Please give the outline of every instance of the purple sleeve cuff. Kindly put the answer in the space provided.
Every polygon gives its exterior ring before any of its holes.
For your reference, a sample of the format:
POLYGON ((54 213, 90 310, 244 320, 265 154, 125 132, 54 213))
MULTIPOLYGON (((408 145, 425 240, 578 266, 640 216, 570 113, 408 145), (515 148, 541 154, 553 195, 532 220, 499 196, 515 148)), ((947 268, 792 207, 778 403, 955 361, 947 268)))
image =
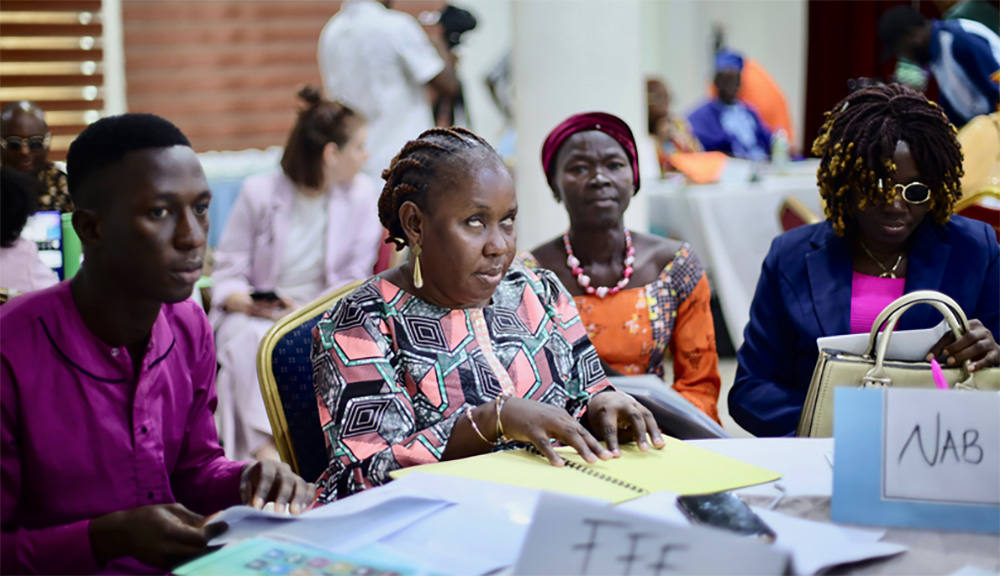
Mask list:
POLYGON ((240 480, 243 467, 253 461, 235 462, 220 457, 217 461, 205 467, 204 472, 193 479, 190 489, 186 491, 196 501, 180 502, 200 514, 210 514, 242 503, 240 492, 240 480))
POLYGON ((225 508, 243 503, 240 493, 240 483, 242 471, 244 467, 253 463, 253 459, 246 461, 228 461, 225 467, 220 471, 219 484, 219 501, 225 503, 225 508))
POLYGON ((3 533, 3 540, 13 540, 11 547, 5 541, 2 567, 2 573, 78 574, 93 574, 101 569, 94 558, 90 541, 89 529, 90 519, 65 525, 35 530, 21 529, 13 533, 3 533))

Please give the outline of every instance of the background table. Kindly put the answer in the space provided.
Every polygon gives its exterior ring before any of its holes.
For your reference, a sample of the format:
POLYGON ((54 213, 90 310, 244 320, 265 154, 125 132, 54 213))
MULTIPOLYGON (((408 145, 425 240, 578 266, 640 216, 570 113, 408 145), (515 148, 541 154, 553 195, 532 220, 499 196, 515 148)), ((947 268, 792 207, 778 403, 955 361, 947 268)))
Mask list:
POLYGON ((743 343, 743 331, 749 319, 749 311, 762 264, 772 240, 782 232, 778 217, 779 208, 786 196, 794 196, 817 214, 822 214, 816 180, 817 161, 804 161, 790 166, 784 174, 764 174, 760 181, 735 184, 690 185, 676 179, 654 181, 644 186, 643 193, 649 195, 650 231, 689 242, 706 266, 713 288, 717 293, 734 347, 738 348, 743 343))

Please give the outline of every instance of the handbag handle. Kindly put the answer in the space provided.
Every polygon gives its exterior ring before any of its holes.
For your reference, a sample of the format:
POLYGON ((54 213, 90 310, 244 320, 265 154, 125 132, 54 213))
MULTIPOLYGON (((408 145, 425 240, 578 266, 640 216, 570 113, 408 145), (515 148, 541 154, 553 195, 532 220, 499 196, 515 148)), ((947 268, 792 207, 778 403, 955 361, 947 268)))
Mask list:
MULTIPOLYGON (((961 338, 969 329, 967 318, 959 305, 948 296, 934 291, 918 291, 903 296, 886 307, 873 324, 869 345, 868 356, 871 357, 877 339, 877 350, 874 350, 875 364, 866 374, 862 381, 863 387, 882 386, 891 386, 891 379, 886 375, 883 364, 892 335, 901 316, 912 307, 919 304, 929 304, 939 311, 949 325, 956 339, 961 338), (885 330, 881 338, 877 338, 880 330, 885 325, 885 330)), ((972 375, 968 371, 968 360, 961 365, 963 379, 955 387, 974 389, 972 375)))
POLYGON ((892 318, 891 324, 895 325, 905 311, 917 304, 925 303, 935 307, 947 321, 950 313, 958 322, 961 328, 961 332, 954 332, 957 339, 969 330, 968 320, 960 306, 952 299, 946 295, 935 291, 927 290, 921 290, 904 295, 892 302, 880 312, 873 324, 866 350, 866 357, 870 358, 874 357, 879 334, 892 318))

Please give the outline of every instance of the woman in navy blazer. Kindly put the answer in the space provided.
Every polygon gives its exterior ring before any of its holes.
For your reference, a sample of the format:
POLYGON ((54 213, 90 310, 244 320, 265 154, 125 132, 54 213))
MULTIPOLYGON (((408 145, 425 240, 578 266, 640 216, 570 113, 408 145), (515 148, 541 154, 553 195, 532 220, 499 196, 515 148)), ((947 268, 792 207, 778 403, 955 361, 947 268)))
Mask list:
MULTIPOLYGON (((918 290, 936 290, 953 298, 970 318, 970 332, 955 343, 949 334, 928 352, 951 364, 970 359, 972 371, 1000 363, 1000 251, 994 231, 986 224, 950 214, 960 193, 961 155, 952 127, 939 109, 920 94, 897 85, 866 88, 847 97, 829 114, 812 151, 823 158, 818 175, 820 192, 826 203, 827 221, 789 231, 775 239, 764 262, 738 358, 739 366, 729 401, 730 414, 745 429, 758 436, 794 435, 818 356, 816 338, 850 333, 852 324, 858 325, 865 295, 858 292, 884 280, 907 293, 918 290)), ((898 329, 930 328, 941 321, 939 313, 923 305, 905 313, 898 329)), ((870 327, 877 309, 860 319, 870 327)))

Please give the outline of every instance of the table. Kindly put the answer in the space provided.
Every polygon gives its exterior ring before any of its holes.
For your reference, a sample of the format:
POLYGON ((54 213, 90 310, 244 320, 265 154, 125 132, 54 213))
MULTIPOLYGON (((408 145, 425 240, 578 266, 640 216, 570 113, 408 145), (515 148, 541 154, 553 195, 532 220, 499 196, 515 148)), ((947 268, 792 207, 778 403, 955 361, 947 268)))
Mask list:
POLYGON ((817 161, 805 161, 794 165, 783 174, 764 174, 760 181, 734 184, 688 185, 676 179, 654 181, 644 185, 643 193, 649 195, 650 230, 654 233, 684 240, 690 243, 706 267, 713 288, 718 295, 729 333, 736 349, 742 344, 744 329, 749 320, 749 311, 762 264, 774 237, 782 233, 777 213, 785 197, 793 195, 818 214, 822 214, 816 182, 817 161))
MULTIPOLYGON (((432 573, 489 574, 496 576, 512 574, 542 493, 534 489, 456 477, 416 473, 310 512, 333 521, 330 525, 309 533, 327 543, 323 547, 343 545, 344 540, 353 540, 351 546, 340 552, 362 559, 423 567, 432 573), (336 533, 345 524, 344 534, 336 533)), ((827 457, 833 450, 833 439, 790 438, 690 440, 693 445, 781 473, 784 495, 775 509, 783 515, 829 524, 833 469, 827 457)), ((965 566, 996 572, 1000 567, 1000 539, 996 535, 887 528, 882 541, 910 547, 899 556, 836 566, 834 573, 859 574, 951 574, 965 566)), ((796 560, 817 569, 831 558, 826 549, 836 549, 835 536, 858 542, 874 542, 876 527, 859 527, 870 532, 862 538, 832 527, 799 527, 801 535, 812 534, 807 542, 811 550, 798 549, 796 560)), ((621 510, 653 517, 668 523, 680 515, 680 523, 686 522, 675 505, 676 494, 657 492, 618 504, 621 510)), ((767 507, 781 492, 772 483, 735 491, 752 505, 767 507)), ((773 514, 769 520, 774 527, 779 515, 773 514)))
MULTIPOLYGON (((787 495, 773 510, 792 516, 820 522, 831 522, 832 467, 826 460, 826 454, 833 454, 833 439, 785 438, 765 439, 718 439, 689 441, 693 444, 733 458, 784 473, 782 482, 786 487, 787 495)), ((951 574, 968 564, 994 572, 1000 572, 1000 538, 992 534, 947 532, 888 527, 883 541, 906 545, 910 550, 898 556, 838 567, 828 573, 835 574, 891 575, 900 574, 951 574)), ((765 506, 775 498, 776 491, 769 484, 736 491, 750 504, 765 506)))

